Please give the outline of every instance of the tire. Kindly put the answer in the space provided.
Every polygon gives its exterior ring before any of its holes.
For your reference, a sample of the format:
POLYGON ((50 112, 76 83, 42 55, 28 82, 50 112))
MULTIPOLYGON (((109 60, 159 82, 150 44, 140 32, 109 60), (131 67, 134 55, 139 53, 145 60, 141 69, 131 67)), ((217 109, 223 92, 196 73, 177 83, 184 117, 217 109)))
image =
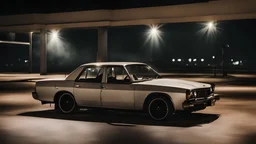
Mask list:
POLYGON ((76 101, 75 100, 72 94, 68 93, 63 93, 58 99, 55 103, 55 108, 56 112, 64 113, 67 114, 74 113, 76 111, 77 107, 76 101))
POLYGON ((157 97, 152 97, 149 101, 147 106, 147 110, 150 117, 154 120, 161 121, 161 120, 165 120, 171 117, 172 116, 173 116, 174 111, 173 106, 171 100, 168 99, 168 98, 160 96, 155 96, 157 97))

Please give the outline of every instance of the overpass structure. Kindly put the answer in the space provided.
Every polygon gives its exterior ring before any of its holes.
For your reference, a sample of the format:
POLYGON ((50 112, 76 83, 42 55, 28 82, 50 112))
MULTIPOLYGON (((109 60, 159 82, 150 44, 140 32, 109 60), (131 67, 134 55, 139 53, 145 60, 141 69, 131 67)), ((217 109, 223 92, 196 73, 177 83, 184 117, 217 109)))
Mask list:
MULTIPOLYGON (((97 61, 108 61, 107 51, 108 27, 119 26, 144 25, 153 24, 188 22, 197 22, 217 20, 227 20, 250 19, 256 19, 256 0, 218 0, 205 3, 197 3, 180 5, 139 8, 115 10, 94 10, 90 11, 68 12, 62 13, 40 14, 28 14, 18 15, 0 16, 0 31, 5 32, 28 32, 30 35, 30 39, 32 39, 32 32, 40 32, 40 38, 41 42, 40 47, 40 72, 42 75, 47 73, 47 47, 46 43, 47 37, 46 32, 53 29, 78 28, 98 28, 98 46, 97 61)), ((29 61, 32 62, 32 56, 29 56, 29 61)), ((30 45, 30 55, 32 50, 30 45)))

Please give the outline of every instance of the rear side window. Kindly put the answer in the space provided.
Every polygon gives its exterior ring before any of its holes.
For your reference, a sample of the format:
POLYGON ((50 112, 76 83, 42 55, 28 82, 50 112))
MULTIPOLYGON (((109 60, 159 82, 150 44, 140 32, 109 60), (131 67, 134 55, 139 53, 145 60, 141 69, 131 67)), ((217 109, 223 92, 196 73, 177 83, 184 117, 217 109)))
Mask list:
POLYGON ((85 68, 77 80, 77 81, 84 82, 93 82, 100 83, 102 80, 103 73, 103 69, 100 67, 88 67, 86 68, 85 68))
POLYGON ((126 84, 131 82, 130 79, 130 78, 127 74, 124 68, 125 67, 119 66, 108 66, 107 69, 107 83, 118 84, 126 84))

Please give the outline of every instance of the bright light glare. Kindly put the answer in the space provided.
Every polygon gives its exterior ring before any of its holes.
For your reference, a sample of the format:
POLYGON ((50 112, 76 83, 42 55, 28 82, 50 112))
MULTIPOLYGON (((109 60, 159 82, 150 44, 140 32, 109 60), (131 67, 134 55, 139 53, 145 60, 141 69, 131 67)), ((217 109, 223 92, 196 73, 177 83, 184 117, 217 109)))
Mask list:
POLYGON ((152 36, 154 36, 158 35, 158 31, 159 32, 157 28, 155 27, 151 28, 151 32, 150 30, 152 36))
POLYGON ((193 59, 194 62, 198 61, 196 60, 198 59, 193 59))
POLYGON ((201 62, 204 62, 204 59, 201 59, 201 62))
POLYGON ((58 36, 58 32, 56 31, 54 31, 52 35, 53 35, 53 38, 57 38, 58 36))
POLYGON ((233 62, 233 65, 239 65, 239 61, 235 61, 237 62, 233 62))
POLYGON ((209 22, 208 25, 208 29, 212 29, 214 26, 213 22, 209 22))
POLYGON ((163 41, 162 38, 162 31, 160 30, 161 26, 162 25, 150 25, 148 30, 146 34, 147 37, 146 42, 146 43, 150 42, 151 46, 158 46, 161 44, 159 43, 163 41))
POLYGON ((59 29, 52 29, 48 34, 48 38, 47 49, 49 52, 50 53, 49 58, 51 59, 62 58, 62 60, 64 60, 60 62, 58 63, 61 64, 65 63, 63 61, 66 60, 69 62, 72 54, 73 56, 75 53, 72 49, 74 46, 67 41, 67 40, 62 37, 61 32, 59 29))
POLYGON ((213 21, 209 21, 211 22, 204 23, 203 22, 202 27, 198 32, 198 34, 201 36, 205 36, 206 34, 206 39, 209 40, 214 40, 216 37, 219 31, 218 27, 217 26, 217 22, 213 21))
POLYGON ((215 56, 212 56, 212 59, 215 59, 215 56))
POLYGON ((181 62, 181 59, 176 60, 179 62, 181 62))
POLYGON ((58 40, 59 38, 59 30, 51 30, 50 34, 50 38, 53 40, 58 40))
POLYGON ((216 24, 212 21, 207 23, 207 28, 209 32, 214 32, 216 29, 216 24))
POLYGON ((172 59, 173 62, 175 62, 175 59, 172 59))
POLYGON ((193 60, 190 58, 187 60, 190 62, 193 60))

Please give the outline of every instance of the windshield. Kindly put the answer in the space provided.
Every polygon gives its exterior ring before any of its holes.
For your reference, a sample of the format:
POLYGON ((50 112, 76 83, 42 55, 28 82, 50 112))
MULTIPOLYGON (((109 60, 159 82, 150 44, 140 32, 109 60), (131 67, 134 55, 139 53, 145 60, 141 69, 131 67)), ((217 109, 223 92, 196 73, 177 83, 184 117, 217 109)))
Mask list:
POLYGON ((128 72, 132 77, 133 75, 133 79, 136 81, 147 80, 158 78, 160 78, 160 75, 153 70, 150 66, 146 65, 127 65, 126 68, 128 72))

